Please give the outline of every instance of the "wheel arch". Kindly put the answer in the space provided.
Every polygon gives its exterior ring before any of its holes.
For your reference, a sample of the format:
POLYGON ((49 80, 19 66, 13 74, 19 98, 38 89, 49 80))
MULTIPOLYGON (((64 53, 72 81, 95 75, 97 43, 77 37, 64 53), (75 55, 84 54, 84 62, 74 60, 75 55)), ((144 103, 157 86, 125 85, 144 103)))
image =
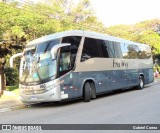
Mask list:
MULTIPOLYGON (((86 82, 93 83, 95 86, 95 80, 92 78, 88 78, 84 79, 82 83, 81 88, 82 92, 81 90, 82 97, 84 94, 84 86, 86 82)), ((95 90, 96 92, 96 89, 95 90)))
POLYGON ((144 74, 142 73, 140 73, 139 76, 140 78, 140 76, 144 78, 144 74))
POLYGON ((145 83, 145 77, 143 73, 140 73, 139 76, 139 78, 142 77, 144 81, 144 85, 145 83))

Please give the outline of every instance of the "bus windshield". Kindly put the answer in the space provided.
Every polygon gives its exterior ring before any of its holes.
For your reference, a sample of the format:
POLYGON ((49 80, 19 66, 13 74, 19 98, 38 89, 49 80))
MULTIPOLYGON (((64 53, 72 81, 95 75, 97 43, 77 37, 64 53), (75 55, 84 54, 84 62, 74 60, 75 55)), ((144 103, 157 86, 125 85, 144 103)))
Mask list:
POLYGON ((57 44, 60 43, 60 39, 55 39, 57 40, 54 40, 37 44, 29 47, 26 47, 21 63, 21 69, 20 78, 20 82, 25 84, 26 83, 30 83, 35 84, 40 82, 51 78, 54 79, 56 74, 57 67, 56 60, 54 59, 52 59, 51 52, 50 52, 52 47, 57 44))

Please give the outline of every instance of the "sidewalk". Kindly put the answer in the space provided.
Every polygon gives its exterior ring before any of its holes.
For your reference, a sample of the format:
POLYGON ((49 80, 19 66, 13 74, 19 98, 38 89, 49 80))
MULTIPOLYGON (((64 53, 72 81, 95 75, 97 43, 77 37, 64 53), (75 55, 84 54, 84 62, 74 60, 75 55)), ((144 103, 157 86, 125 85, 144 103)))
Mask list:
POLYGON ((155 84, 157 82, 160 82, 160 75, 159 77, 155 77, 154 80, 155 84))
MULTIPOLYGON (((24 104, 20 101, 20 97, 11 92, 7 91, 4 91, 4 94, 1 96, 0 101, 0 113, 3 112, 14 110, 18 109, 25 108, 28 106, 24 104)), ((160 76, 159 78, 155 78, 155 81, 152 83, 150 84, 160 84, 160 76)))
POLYGON ((4 93, 0 98, 0 114, 2 112, 11 111, 9 110, 14 110, 27 107, 27 106, 23 104, 20 100, 20 97, 13 93, 8 91, 4 91, 4 93))

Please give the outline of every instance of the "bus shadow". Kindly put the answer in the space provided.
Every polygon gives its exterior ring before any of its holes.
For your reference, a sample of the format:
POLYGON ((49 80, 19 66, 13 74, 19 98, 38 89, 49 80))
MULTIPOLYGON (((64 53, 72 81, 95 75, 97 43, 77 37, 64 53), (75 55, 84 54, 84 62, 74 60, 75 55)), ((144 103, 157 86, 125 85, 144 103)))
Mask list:
POLYGON ((59 102, 48 102, 33 104, 29 105, 29 108, 39 108, 52 107, 58 107, 70 105, 83 102, 83 100, 81 99, 72 99, 74 100, 70 100, 59 102))
MULTIPOLYGON (((47 102, 34 104, 27 106, 30 108, 38 108, 53 107, 58 107, 72 105, 79 103, 83 103, 83 101, 84 103, 83 98, 78 98, 80 99, 75 99, 59 102, 47 102)), ((115 90, 103 93, 97 95, 95 100, 98 99, 100 99, 106 97, 113 96, 125 93, 128 93, 134 91, 141 91, 134 88, 129 88, 131 89, 125 89, 115 90)), ((144 87, 145 90, 147 87, 144 87)))
POLYGON ((98 97, 98 99, 106 97, 113 96, 125 93, 127 93, 135 91, 141 91, 150 87, 149 85, 145 85, 147 86, 143 86, 145 87, 141 90, 134 88, 136 87, 124 89, 113 90, 109 92, 102 93, 96 96, 96 100, 98 97))
POLYGON ((112 96, 121 94, 133 91, 136 91, 136 89, 132 88, 130 89, 125 89, 113 90, 109 92, 104 93, 97 95, 97 98, 100 98, 112 96))

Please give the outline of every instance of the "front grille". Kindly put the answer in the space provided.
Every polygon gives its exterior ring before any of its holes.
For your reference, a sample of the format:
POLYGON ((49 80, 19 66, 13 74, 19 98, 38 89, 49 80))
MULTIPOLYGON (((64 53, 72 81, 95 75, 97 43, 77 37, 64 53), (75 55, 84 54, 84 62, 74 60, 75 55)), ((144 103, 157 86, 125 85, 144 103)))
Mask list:
POLYGON ((21 92, 26 95, 40 94, 44 93, 48 90, 44 89, 34 89, 36 90, 30 89, 23 89, 21 92))

